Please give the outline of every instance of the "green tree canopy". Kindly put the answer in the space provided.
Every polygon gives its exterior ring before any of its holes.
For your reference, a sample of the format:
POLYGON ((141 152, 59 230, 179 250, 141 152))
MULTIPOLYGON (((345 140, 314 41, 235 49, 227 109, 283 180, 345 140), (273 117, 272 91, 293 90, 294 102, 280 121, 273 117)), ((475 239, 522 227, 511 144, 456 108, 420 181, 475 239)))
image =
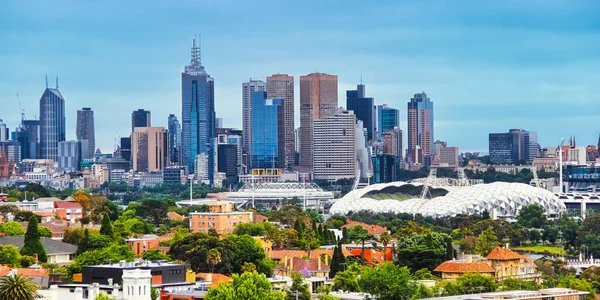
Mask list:
POLYGON ((21 224, 17 222, 11 221, 10 222, 0 223, 0 233, 4 233, 7 236, 23 236, 25 233, 21 224))
POLYGON ((492 227, 490 226, 478 236, 475 246, 474 252, 482 256, 486 256, 499 244, 498 239, 492 227))
POLYGON ((167 222, 167 218, 168 208, 169 205, 167 201, 155 199, 145 199, 142 200, 138 209, 136 209, 136 215, 140 217, 146 221, 153 224, 153 225, 158 226, 167 222))
POLYGON ((81 273, 83 265, 84 266, 103 264, 110 263, 108 262, 116 263, 122 260, 129 261, 133 261, 135 257, 133 253, 127 245, 119 245, 113 244, 107 247, 88 251, 82 253, 75 258, 75 262, 67 266, 66 269, 67 273, 65 277, 70 280, 73 274, 81 273))
POLYGON ((16 246, 12 245, 0 245, 0 264, 11 265, 15 265, 20 264, 21 260, 21 253, 20 255, 19 250, 16 246))
POLYGON ((295 272, 292 276, 292 285, 286 293, 288 300, 310 300, 311 296, 307 286, 308 285, 304 284, 302 276, 295 272))
POLYGON ((413 233, 407 236, 401 236, 398 240, 396 251, 397 253, 397 261, 400 265, 409 267, 413 272, 425 268, 432 270, 444 261, 453 258, 453 250, 451 244, 451 239, 449 235, 435 232, 430 232, 425 234, 413 233))
POLYGON ((105 248, 111 245, 115 240, 111 237, 103 235, 96 231, 91 231, 85 228, 83 240, 81 240, 76 254, 78 255, 88 251, 105 248))
POLYGON ((39 233, 40 237, 52 238, 53 234, 51 230, 48 227, 44 226, 38 226, 39 233))
POLYGON ((527 205, 520 208, 517 218, 517 223, 522 226, 525 227, 541 228, 546 222, 546 217, 544 213, 544 210, 542 206, 535 204, 527 205))
POLYGON ((210 288, 205 297, 206 300, 239 300, 243 299, 248 300, 284 300, 285 298, 284 294, 279 291, 272 291, 272 286, 271 284, 264 275, 259 274, 256 272, 245 272, 240 275, 234 274, 231 282, 218 285, 215 287, 210 288))
POLYGON ((163 260, 170 260, 170 258, 169 256, 164 254, 159 250, 155 249, 150 249, 152 250, 148 250, 142 254, 144 255, 142 256, 144 260, 156 261, 163 260))
POLYGON ((343 255, 341 242, 336 245, 334 249, 332 259, 331 257, 330 267, 329 278, 334 278, 338 272, 344 269, 345 265, 347 262, 346 257, 343 255))
POLYGON ((417 292, 418 286, 412 279, 410 271, 407 267, 400 267, 391 262, 387 262, 377 267, 366 269, 361 275, 359 282, 362 291, 372 294, 382 300, 390 300, 394 299, 401 300, 409 300, 417 292))
POLYGON ((234 250, 232 264, 234 273, 240 273, 242 272, 241 268, 246 262, 254 264, 258 272, 270 276, 273 271, 274 263, 266 257, 264 250, 260 245, 258 241, 248 235, 236 236, 238 235, 229 235, 226 239, 230 240, 234 245, 234 250))
POLYGON ((25 235, 23 248, 20 250, 21 255, 35 256, 37 255, 39 262, 47 262, 47 256, 46 251, 40 239, 40 235, 38 227, 38 220, 36 216, 31 216, 28 223, 27 231, 25 235))
POLYGON ((106 212, 104 212, 103 215, 102 220, 102 224, 100 230, 100 234, 107 236, 111 238, 114 238, 114 233, 113 226, 112 226, 109 214, 106 212))

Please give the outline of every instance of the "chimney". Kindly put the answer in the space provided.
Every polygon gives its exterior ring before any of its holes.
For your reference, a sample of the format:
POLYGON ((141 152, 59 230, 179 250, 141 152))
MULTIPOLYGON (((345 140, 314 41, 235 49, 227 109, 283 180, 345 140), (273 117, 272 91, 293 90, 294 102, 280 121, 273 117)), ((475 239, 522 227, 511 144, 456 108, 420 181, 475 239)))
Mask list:
POLYGON ((293 257, 290 257, 290 265, 289 269, 292 270, 293 270, 294 260, 293 262, 293 257))
POLYGON ((472 257, 472 255, 466 255, 466 261, 467 263, 471 263, 473 262, 472 257))
POLYGON ((505 249, 508 250, 509 250, 509 243, 506 243, 505 245, 505 249))
POLYGON ((205 282, 211 282, 211 286, 212 284, 212 279, 213 281, 212 276, 214 274, 210 273, 206 273, 204 280, 205 278, 205 282))
POLYGON ((73 300, 83 300, 83 289, 81 287, 76 287, 73 293, 73 296, 70 298, 73 300))
POLYGON ((321 270, 321 263, 322 263, 320 258, 317 258, 318 263, 317 267, 318 265, 318 270, 321 270))

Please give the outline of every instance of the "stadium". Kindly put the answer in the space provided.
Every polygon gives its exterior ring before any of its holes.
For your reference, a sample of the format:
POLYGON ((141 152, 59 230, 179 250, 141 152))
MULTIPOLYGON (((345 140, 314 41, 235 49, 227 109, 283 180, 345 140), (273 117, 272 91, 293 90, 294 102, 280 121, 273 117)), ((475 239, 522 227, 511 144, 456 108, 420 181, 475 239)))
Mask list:
POLYGON ((521 207, 526 205, 537 204, 543 208, 547 216, 552 217, 557 216, 566 210, 564 203, 554 194, 541 188, 519 183, 496 182, 488 184, 481 184, 458 186, 431 186, 418 182, 394 182, 371 185, 363 189, 354 190, 335 202, 330 209, 330 215, 339 214, 346 215, 350 212, 369 210, 375 212, 387 212, 417 214, 434 217, 480 214, 486 211, 495 218, 511 219, 516 217, 521 207))

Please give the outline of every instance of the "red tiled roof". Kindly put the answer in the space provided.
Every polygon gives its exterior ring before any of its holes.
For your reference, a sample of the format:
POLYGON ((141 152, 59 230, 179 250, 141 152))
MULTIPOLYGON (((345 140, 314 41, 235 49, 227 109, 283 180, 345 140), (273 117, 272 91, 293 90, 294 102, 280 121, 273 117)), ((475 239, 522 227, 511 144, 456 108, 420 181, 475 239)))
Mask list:
POLYGON ((54 204, 54 208, 74 209, 82 209, 82 207, 79 203, 75 202, 61 201, 55 201, 54 204))
POLYGON ((268 218, 262 215, 258 214, 254 214, 254 223, 260 223, 268 221, 268 218))
POLYGON ((378 225, 370 225, 365 223, 348 220, 347 219, 347 223, 340 228, 351 228, 356 226, 359 225, 365 229, 372 235, 379 235, 383 233, 388 231, 386 228, 378 225))
MULTIPOLYGON (((46 277, 49 275, 43 270, 32 269, 22 268, 17 268, 17 274, 21 274, 28 277, 46 277)), ((8 275, 13 268, 4 265, 0 265, 0 277, 4 277, 8 275)))
POLYGON ((450 261, 446 261, 437 267, 434 271, 445 273, 495 273, 495 270, 491 266, 486 263, 482 261, 468 262, 450 261))
POLYGON ((525 257, 513 251, 497 246, 486 256, 486 259, 493 260, 509 260, 524 259, 525 257))

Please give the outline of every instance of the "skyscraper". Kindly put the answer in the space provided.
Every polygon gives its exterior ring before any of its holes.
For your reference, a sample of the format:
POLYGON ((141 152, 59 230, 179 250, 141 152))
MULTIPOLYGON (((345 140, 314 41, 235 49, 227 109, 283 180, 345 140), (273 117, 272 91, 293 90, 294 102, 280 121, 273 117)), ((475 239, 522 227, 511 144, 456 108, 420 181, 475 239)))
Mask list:
POLYGON ((529 163, 533 162, 533 159, 539 156, 539 145, 537 142, 537 133, 532 131, 528 131, 521 129, 510 129, 508 133, 489 133, 489 149, 490 161, 495 164, 516 164, 523 160, 529 163))
MULTIPOLYGON (((339 109, 331 115, 323 117, 314 121, 314 178, 324 180, 335 181, 339 179, 356 177, 357 169, 356 133, 357 127, 356 123, 356 118, 352 111, 339 109)), ((361 139, 364 139, 364 135, 361 139)))
POLYGON ((283 158, 283 168, 288 169, 295 164, 295 136, 294 132, 295 128, 294 105, 294 77, 286 74, 274 74, 266 78, 266 84, 267 98, 279 98, 284 100, 278 112, 279 116, 279 120, 283 122, 279 129, 279 136, 280 140, 284 141, 284 145, 280 149, 279 156, 283 158))
POLYGON ((3 121, 4 120, 0 119, 0 142, 3 142, 8 140, 9 138, 9 130, 7 126, 3 121))
POLYGON ((433 120, 434 116, 433 104, 427 96, 425 92, 415 94, 408 104, 408 154, 409 160, 415 163, 425 163, 431 160, 431 155, 433 154, 434 124, 433 120))
POLYGON ((66 134, 65 101, 58 89, 58 77, 56 83, 56 88, 49 88, 46 79, 46 88, 40 100, 40 140, 41 150, 40 154, 42 159, 51 159, 56 161, 58 156, 58 143, 65 140, 66 134))
POLYGON ((77 115, 76 136, 79 141, 83 140, 87 140, 87 149, 82 149, 82 159, 93 159, 96 148, 95 150, 95 135, 94 118, 94 114, 91 108, 83 108, 77 111, 77 115))
POLYGON ((243 151, 249 159, 252 155, 252 99, 252 93, 256 91, 266 91, 266 84, 261 80, 255 80, 251 79, 247 82, 242 83, 242 99, 243 111, 242 109, 243 117, 243 151))
POLYGON ((367 140, 373 140, 375 137, 375 129, 376 125, 375 119, 375 115, 374 98, 369 98, 365 97, 365 85, 361 84, 357 85, 357 90, 348 90, 346 93, 346 109, 354 111, 357 120, 361 120, 363 124, 367 131, 367 140))
POLYGON ((399 114, 399 110, 389 107, 385 104, 377 106, 377 124, 376 128, 378 135, 378 140, 381 141, 383 133, 387 131, 392 130, 397 127, 399 127, 399 121, 400 119, 399 114))
POLYGON ((41 157, 40 150, 40 120, 23 120, 21 127, 17 128, 17 140, 21 146, 21 159, 37 159, 41 157))
POLYGON ((63 141, 59 142, 58 151, 58 166, 60 171, 69 172, 74 172, 80 170, 80 163, 82 159, 82 139, 77 141, 63 141))
POLYGON ((323 73, 310 73, 312 74, 300 77, 300 117, 301 133, 300 154, 299 165, 313 169, 313 141, 314 121, 331 115, 338 105, 337 97, 338 87, 338 80, 337 75, 331 75, 323 73))
POLYGON ((169 154, 167 130, 163 127, 136 127, 132 135, 132 160, 133 170, 137 172, 151 172, 163 170, 167 166, 169 154))
MULTIPOLYGON (((208 165, 214 165, 214 139, 216 134, 215 121, 216 115, 214 101, 214 80, 205 70, 201 63, 200 47, 196 46, 195 38, 191 50, 191 60, 189 65, 187 65, 181 75, 182 81, 182 136, 183 164, 187 165, 191 171, 194 169, 194 162, 198 154, 203 153, 207 154, 208 165)), ((213 168, 208 168, 208 180, 212 182, 214 170, 213 168)))
POLYGON ((136 127, 151 127, 151 112, 143 109, 138 109, 132 113, 132 133, 136 127))
POLYGON ((181 126, 178 119, 174 114, 170 114, 168 118, 168 132, 169 148, 170 162, 174 163, 178 163, 181 150, 181 126))
POLYGON ((267 93, 263 91, 256 91, 252 93, 252 146, 251 169, 262 169, 283 168, 283 158, 279 156, 280 150, 284 145, 284 141, 279 138, 280 127, 283 123, 278 112, 283 104, 283 99, 277 98, 271 99, 267 99, 267 93))

